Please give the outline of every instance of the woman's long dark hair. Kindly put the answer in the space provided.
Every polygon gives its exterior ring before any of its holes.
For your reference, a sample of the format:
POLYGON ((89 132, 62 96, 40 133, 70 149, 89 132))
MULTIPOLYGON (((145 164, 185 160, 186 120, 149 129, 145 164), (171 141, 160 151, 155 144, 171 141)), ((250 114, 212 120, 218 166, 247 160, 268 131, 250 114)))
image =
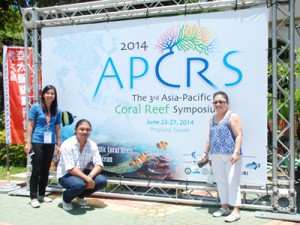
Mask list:
POLYGON ((55 97, 52 103, 51 104, 50 111, 51 115, 55 115, 57 112, 57 105, 58 107, 57 100, 57 93, 56 88, 52 85, 48 85, 46 86, 45 86, 42 92, 41 101, 41 106, 44 112, 48 113, 45 103, 44 95, 48 90, 53 89, 55 94, 55 97))

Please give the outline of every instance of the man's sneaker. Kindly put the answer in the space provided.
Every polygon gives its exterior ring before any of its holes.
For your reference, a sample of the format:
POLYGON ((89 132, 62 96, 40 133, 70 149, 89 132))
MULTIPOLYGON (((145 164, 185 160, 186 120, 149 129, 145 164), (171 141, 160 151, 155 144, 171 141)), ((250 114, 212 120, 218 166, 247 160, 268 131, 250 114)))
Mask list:
POLYGON ((63 197, 62 199, 62 205, 64 210, 69 211, 73 209, 73 205, 70 203, 68 203, 64 202, 63 197))
POLYGON ((88 203, 85 199, 77 197, 76 198, 76 199, 79 205, 82 206, 87 206, 88 204, 88 203))
POLYGON ((30 203, 33 208, 37 208, 40 207, 40 204, 38 200, 36 199, 32 199, 30 203))
POLYGON ((50 198, 45 196, 38 196, 38 201, 41 202, 45 202, 49 203, 53 201, 54 200, 50 198))
POLYGON ((225 215, 229 215, 230 214, 230 210, 229 209, 225 209, 221 207, 220 209, 219 209, 215 212, 213 214, 214 217, 220 217, 225 215))
POLYGON ((234 222, 240 219, 240 217, 241 219, 240 214, 232 213, 226 217, 225 218, 225 222, 234 222))

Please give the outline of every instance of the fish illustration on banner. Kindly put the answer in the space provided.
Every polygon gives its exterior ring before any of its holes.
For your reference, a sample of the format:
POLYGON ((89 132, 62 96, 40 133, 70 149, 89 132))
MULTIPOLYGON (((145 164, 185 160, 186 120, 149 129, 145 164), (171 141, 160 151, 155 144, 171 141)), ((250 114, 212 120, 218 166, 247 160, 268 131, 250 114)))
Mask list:
POLYGON ((146 162, 147 158, 147 154, 148 153, 144 152, 139 155, 140 156, 135 157, 135 159, 131 162, 128 164, 131 166, 137 165, 140 166, 144 163, 146 162))
POLYGON ((77 117, 73 115, 70 112, 66 111, 62 111, 61 116, 61 122, 64 128, 64 126, 66 126, 71 125, 73 123, 75 118, 77 117))
POLYGON ((166 150, 168 145, 168 143, 164 141, 159 141, 161 142, 157 143, 157 148, 160 149, 166 150))
POLYGON ((252 162, 253 163, 248 163, 245 167, 248 169, 254 169, 255 170, 260 167, 260 163, 252 162))

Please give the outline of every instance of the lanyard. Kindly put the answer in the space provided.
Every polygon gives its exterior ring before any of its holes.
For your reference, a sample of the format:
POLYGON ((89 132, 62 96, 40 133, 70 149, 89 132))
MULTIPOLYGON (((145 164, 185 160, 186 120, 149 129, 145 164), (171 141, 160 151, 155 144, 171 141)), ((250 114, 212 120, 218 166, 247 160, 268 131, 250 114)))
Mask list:
POLYGON ((48 131, 50 123, 51 115, 52 114, 46 114, 46 118, 47 128, 48 131))

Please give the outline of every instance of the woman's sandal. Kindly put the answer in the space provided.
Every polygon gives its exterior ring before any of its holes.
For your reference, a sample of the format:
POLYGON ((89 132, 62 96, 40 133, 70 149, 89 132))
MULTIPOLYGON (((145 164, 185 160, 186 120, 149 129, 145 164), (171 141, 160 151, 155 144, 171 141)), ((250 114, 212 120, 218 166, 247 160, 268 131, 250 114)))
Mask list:
POLYGON ((240 217, 241 219, 240 214, 231 213, 231 214, 226 217, 225 218, 225 222, 234 222, 240 219, 240 217))

